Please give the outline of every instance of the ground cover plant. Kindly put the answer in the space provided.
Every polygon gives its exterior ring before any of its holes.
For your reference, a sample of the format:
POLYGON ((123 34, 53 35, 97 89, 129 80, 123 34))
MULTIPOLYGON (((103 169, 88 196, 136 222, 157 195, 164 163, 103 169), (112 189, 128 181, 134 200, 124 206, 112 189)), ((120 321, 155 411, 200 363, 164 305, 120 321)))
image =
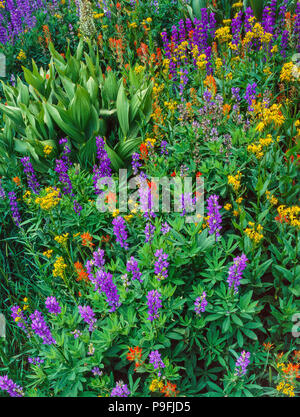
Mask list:
POLYGON ((81 0, 44 1, 0 0, 0 51, 7 59, 0 90, 0 397, 88 396, 93 397, 293 397, 299 395, 300 277, 299 254, 299 154, 300 2, 283 0, 233 2, 224 0, 97 1, 81 0), (171 203, 168 211, 164 205, 169 191, 171 203), (190 184, 189 189, 177 187, 178 183, 190 184))

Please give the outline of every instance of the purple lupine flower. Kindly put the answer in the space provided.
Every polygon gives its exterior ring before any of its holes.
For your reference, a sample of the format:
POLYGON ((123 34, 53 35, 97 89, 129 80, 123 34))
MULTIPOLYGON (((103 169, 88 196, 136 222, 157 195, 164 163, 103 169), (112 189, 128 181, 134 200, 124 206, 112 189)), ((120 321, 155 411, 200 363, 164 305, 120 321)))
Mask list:
POLYGON ((158 350, 154 351, 151 351, 150 355, 149 356, 149 363, 153 364, 155 371, 156 369, 165 368, 165 365, 161 358, 161 356, 158 350))
POLYGON ((244 98, 248 103, 248 111, 253 111, 253 102, 255 98, 257 85, 254 81, 254 83, 249 83, 246 88, 246 92, 245 93, 244 98))
POLYGON ((95 277, 91 275, 90 279, 94 286, 94 291, 98 291, 99 293, 103 292, 106 296, 107 302, 111 308, 109 311, 112 312, 116 310, 121 304, 119 301, 119 295, 117 290, 117 286, 114 284, 112 274, 105 272, 103 268, 96 271, 95 277))
POLYGON ((35 310, 35 312, 29 316, 32 322, 31 325, 32 330, 43 340, 43 344, 49 345, 53 344, 57 343, 56 342, 52 336, 51 332, 48 326, 47 325, 42 313, 37 310, 35 310))
POLYGON ((297 52, 300 53, 300 1, 297 1, 297 2, 294 15, 295 15, 294 21, 293 34, 294 40, 295 38, 296 48, 297 52))
POLYGON ((235 366, 236 366, 235 371, 235 375, 240 376, 242 376, 246 374, 247 370, 248 369, 246 369, 250 362, 250 352, 247 352, 243 350, 240 356, 237 360, 235 366))
POLYGON ((101 376, 103 375, 103 371, 101 371, 99 367, 93 367, 91 371, 92 372, 94 376, 101 376))
POLYGON ((179 31, 179 42, 182 43, 185 39, 186 36, 184 22, 182 18, 178 23, 179 28, 178 33, 179 31))
POLYGON ((45 305, 49 312, 50 313, 56 315, 61 313, 61 307, 60 307, 58 302, 54 296, 50 296, 49 298, 48 296, 45 302, 45 305))
POLYGON ((97 267, 102 269, 103 268, 105 264, 105 260, 104 255, 105 255, 104 250, 103 250, 99 248, 98 250, 93 252, 93 265, 97 267))
POLYGON ((154 265, 154 269, 155 275, 158 280, 164 279, 168 277, 168 272, 167 267, 168 269, 169 264, 167 261, 169 255, 163 252, 163 249, 157 249, 154 255, 157 259, 154 265))
POLYGON ((99 165, 100 173, 101 177, 111 177, 112 172, 111 169, 111 162, 105 149, 105 142, 103 138, 101 137, 96 137, 97 158, 98 158, 100 164, 99 165))
POLYGON ((121 304, 119 300, 119 295, 117 290, 117 286, 114 284, 112 274, 111 274, 107 272, 104 276, 101 287, 102 293, 103 291, 106 296, 107 302, 111 308, 108 312, 114 312, 121 304))
POLYGON ((206 294, 205 290, 204 292, 203 290, 202 296, 196 298, 194 305, 195 305, 194 311, 195 311, 197 315, 201 315, 201 312, 205 312, 205 309, 207 305, 206 294))
POLYGON ((112 222, 113 226, 113 233, 115 234, 116 238, 116 240, 120 245, 122 247, 126 250, 128 249, 128 243, 126 242, 127 238, 126 224, 124 219, 120 216, 117 216, 112 222))
POLYGON ((27 321, 23 313, 21 308, 17 305, 11 307, 11 316, 17 325, 17 326, 21 328, 27 333, 28 333, 26 326, 27 325, 27 321))
POLYGON ((164 140, 162 140, 160 145, 161 149, 160 153, 162 154, 160 155, 168 155, 168 149, 167 151, 168 142, 164 140))
POLYGON ((285 59, 286 55, 286 50, 288 45, 289 33, 287 30, 284 30, 282 34, 280 48, 280 52, 281 54, 285 59))
POLYGON ((148 292, 147 297, 148 314, 148 318, 146 318, 152 322, 155 319, 159 318, 159 316, 158 309, 162 307, 161 299, 161 295, 157 290, 153 290, 148 292))
POLYGON ((167 222, 164 222, 161 227, 161 232, 164 236, 165 235, 170 232, 171 228, 167 222))
POLYGON ((138 170, 142 165, 140 161, 140 157, 139 153, 136 153, 136 152, 132 154, 132 163, 131 163, 133 171, 133 174, 136 175, 138 174, 138 170))
POLYGON ((145 227, 144 234, 145 232, 145 243, 151 242, 152 241, 155 230, 155 226, 152 223, 148 222, 145 227))
POLYGON ((40 193, 39 192, 40 186, 36 178, 34 170, 29 157, 24 157, 20 160, 24 168, 24 172, 26 175, 29 188, 36 194, 40 193))
POLYGON ((96 137, 96 146, 97 152, 96 150, 98 161, 99 159, 99 165, 94 165, 93 169, 94 175, 93 180, 96 194, 100 194, 101 192, 98 188, 98 181, 102 178, 107 177, 111 177, 112 173, 111 164, 110 158, 109 158, 106 150, 105 149, 105 142, 103 138, 101 137, 96 137))
POLYGON ((130 259, 127 263, 126 268, 128 272, 132 272, 132 280, 133 280, 137 279, 139 282, 143 282, 142 278, 141 280, 142 274, 139 269, 137 260, 136 260, 132 255, 130 259))
POLYGON ((210 90, 206 89, 203 93, 203 98, 207 103, 210 102, 210 101, 212 97, 212 92, 211 94, 210 90))
POLYGON ((181 207, 182 211, 181 216, 185 216, 186 212, 186 211, 190 212, 194 211, 195 207, 194 207, 196 202, 196 198, 194 198, 193 199, 191 191, 186 193, 182 193, 181 196, 181 207))
POLYGON ((0 180, 0 199, 5 199, 6 195, 1 182, 1 178, 0 180))
POLYGON ((234 292, 236 293, 238 292, 238 288, 240 284, 240 280, 242 279, 242 274, 244 270, 246 267, 246 263, 248 260, 245 254, 241 254, 243 255, 237 257, 233 259, 234 264, 229 268, 229 273, 227 281, 231 290, 232 286, 234 287, 234 292))
POLYGON ((81 212, 83 208, 82 207, 75 199, 73 203, 73 208, 75 212, 76 213, 80 215, 81 212))
POLYGON ((95 316, 95 314, 90 306, 78 306, 78 309, 81 316, 85 323, 89 324, 89 331, 92 332, 95 330, 95 324, 97 320, 95 316))
POLYGON ((287 9, 287 7, 289 0, 283 0, 283 1, 279 8, 279 12, 278 17, 279 17, 278 26, 283 27, 284 27, 285 23, 285 17, 287 9))
POLYGON ((60 159, 56 159, 56 165, 54 169, 58 174, 59 176, 59 181, 64 185, 63 190, 62 190, 64 194, 72 194, 72 185, 71 181, 69 177, 68 171, 72 164, 71 163, 69 157, 69 155, 71 151, 67 144, 67 138, 63 138, 59 140, 59 144, 64 146, 63 153, 60 159))
POLYGON ((23 397, 24 395, 23 388, 15 383, 10 378, 9 380, 8 375, 3 375, 5 376, 0 376, 0 389, 3 391, 7 391, 7 392, 10 396, 11 397, 23 397))
POLYGON ((234 86, 231 90, 232 94, 232 95, 236 101, 236 102, 240 102, 241 99, 239 94, 240 88, 238 87, 235 88, 234 86))
POLYGON ((186 68, 180 71, 179 70, 180 79, 179 90, 179 94, 181 97, 181 101, 184 101, 183 92, 184 94, 184 89, 187 84, 189 80, 188 75, 189 73, 187 69, 186 68))
POLYGON ((40 364, 44 363, 44 360, 38 357, 29 357, 28 360, 28 362, 34 365, 40 366, 40 364))
POLYGON ((113 389, 110 396, 113 397, 128 397, 130 394, 130 392, 127 386, 127 384, 125 384, 121 381, 120 381, 116 383, 116 387, 114 388, 113 389))
POLYGON ((8 196, 10 204, 12 216, 15 223, 17 227, 20 227, 21 218, 18 207, 17 200, 15 192, 12 191, 8 193, 8 196))
POLYGON ((218 202, 219 196, 215 195, 211 195, 208 199, 207 201, 208 205, 208 214, 209 218, 208 220, 209 230, 209 234, 211 235, 215 233, 216 235, 216 240, 220 235, 220 231, 222 227, 221 225, 222 219, 219 210, 221 207, 218 202))
POLYGON ((57 172, 59 176, 59 181, 63 184, 63 188, 62 190, 64 194, 71 194, 72 192, 72 184, 68 174, 68 170, 69 168, 65 161, 62 159, 56 159, 56 165, 54 169, 57 172))
POLYGON ((74 335, 74 339, 76 339, 83 334, 82 333, 82 332, 76 329, 70 333, 74 335))
POLYGON ((245 11, 245 16, 244 23, 245 31, 246 33, 252 30, 253 24, 253 20, 250 20, 254 17, 252 8, 251 7, 247 7, 245 11))

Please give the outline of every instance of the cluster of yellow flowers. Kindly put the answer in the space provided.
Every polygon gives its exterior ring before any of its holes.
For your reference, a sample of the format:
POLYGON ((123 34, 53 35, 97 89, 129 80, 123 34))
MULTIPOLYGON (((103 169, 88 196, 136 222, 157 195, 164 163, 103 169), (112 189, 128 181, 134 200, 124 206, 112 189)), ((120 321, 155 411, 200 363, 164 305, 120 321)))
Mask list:
POLYGON ((294 386, 288 383, 282 382, 281 382, 277 385, 276 389, 278 392, 282 392, 284 394, 289 396, 290 397, 294 397, 295 395, 294 390, 294 386))
POLYGON ((197 67, 201 70, 205 69, 208 62, 206 59, 207 58, 205 54, 202 54, 198 56, 196 62, 197 67))
POLYGON ((272 137, 269 133, 266 137, 267 138, 260 138, 258 142, 258 143, 249 144, 247 148, 248 152, 252 153, 257 157, 255 158, 260 159, 263 157, 264 153, 264 148, 267 148, 273 141, 272 137))
POLYGON ((220 58, 216 58, 215 62, 217 74, 219 72, 222 67, 223 64, 221 59, 220 58))
POLYGON ((55 277, 59 277, 63 278, 64 271, 67 267, 63 258, 61 256, 57 258, 54 264, 53 275, 55 277))
POLYGON ((148 24, 152 22, 152 18, 150 17, 147 18, 142 21, 142 25, 143 24, 149 23, 148 24))
POLYGON ((18 60, 21 61, 26 59, 26 53, 21 49, 17 57, 18 60))
POLYGON ((247 149, 249 151, 247 152, 253 153, 256 157, 257 159, 261 159, 263 156, 262 146, 260 144, 256 144, 255 143, 248 145, 247 149))
POLYGON ((298 120, 295 122, 295 126, 297 131, 297 135, 300 136, 300 120, 298 120))
POLYGON ((93 15, 94 19, 99 19, 103 17, 104 17, 104 13, 95 13, 95 11, 93 15))
POLYGON ((5 6, 5 1, 3 0, 4 1, 0 1, 0 8, 3 8, 4 10, 5 6))
POLYGON ((136 74, 140 74, 141 73, 145 70, 145 66, 140 65, 136 65, 134 69, 134 71, 136 74))
POLYGON ((239 189, 241 184, 241 180, 242 174, 239 170, 235 176, 229 175, 228 176, 228 184, 232 186, 235 192, 237 192, 239 189))
POLYGON ((137 28, 137 26, 138 26, 136 22, 129 23, 128 21, 128 27, 131 28, 137 28))
POLYGON ((43 255, 49 259, 51 258, 53 251, 54 250, 46 250, 48 251, 44 251, 43 254, 43 255))
POLYGON ((236 2, 238 3, 234 3, 232 6, 232 8, 239 8, 243 7, 243 3, 241 2, 236 2))
POLYGON ((150 387, 149 385, 149 389, 152 393, 153 392, 161 391, 161 390, 164 386, 163 382, 158 380, 159 379, 153 379, 151 382, 150 387))
POLYGON ((163 83, 159 85, 160 84, 155 83, 154 87, 153 88, 153 97, 154 99, 158 99, 160 95, 164 89, 165 85, 163 83))
POLYGON ((53 149, 53 147, 48 145, 46 145, 43 150, 43 151, 46 156, 50 155, 53 149))
POLYGON ((224 209, 227 211, 229 211, 232 207, 233 206, 229 203, 228 203, 224 205, 224 209))
POLYGON ((277 209, 278 214, 280 220, 283 220, 290 225, 294 227, 300 227, 300 207, 298 206, 294 206, 288 207, 284 205, 280 205, 277 209))
POLYGON ((56 237, 53 239, 61 245, 65 245, 67 241, 69 234, 70 233, 66 233, 63 235, 54 236, 56 237))
POLYGON ((252 240, 256 243, 259 243, 263 238, 263 233, 262 235, 263 228, 259 223, 256 228, 255 225, 253 222, 248 222, 248 226, 244 231, 245 234, 252 240))
POLYGON ((300 75, 300 71, 298 67, 291 61, 289 62, 284 64, 281 71, 280 77, 280 81, 283 82, 289 82, 298 80, 300 75))
POLYGON ((272 123, 274 123, 275 127, 279 127, 284 123, 285 119, 281 111, 281 104, 278 104, 274 103, 271 107, 267 108, 264 102, 259 102, 255 104, 254 108, 254 112, 256 116, 260 119, 260 122, 257 124, 256 129, 260 132, 267 126, 271 124, 272 123))
POLYGON ((24 311, 28 309, 29 307, 28 303, 27 305, 28 299, 26 296, 23 300, 24 303, 23 308, 24 311))
POLYGON ((225 27, 220 27, 220 28, 216 30, 215 34, 215 38, 221 42, 225 42, 229 41, 232 37, 232 36, 230 33, 230 27, 228 26, 223 26, 225 27))
POLYGON ((270 42, 272 38, 272 34, 264 31, 264 30, 261 24, 259 23, 255 23, 255 24, 252 28, 252 30, 247 32, 243 40, 243 43, 246 44, 250 43, 253 39, 258 39, 263 43, 268 43, 270 42))
POLYGON ((266 196, 267 200, 269 200, 272 206, 273 205, 277 205, 278 203, 278 199, 276 198, 272 195, 271 195, 270 191, 267 190, 266 192, 266 196))
POLYGON ((173 115, 176 109, 178 104, 175 100, 171 99, 171 100, 167 102, 168 101, 164 102, 164 105, 173 115))
POLYGON ((31 191, 27 190, 23 195, 23 200, 27 203, 25 204, 30 204, 31 200, 31 191))
POLYGON ((187 54, 188 42, 186 41, 184 41, 180 43, 177 48, 174 49, 174 53, 172 58, 175 63, 178 59, 179 60, 183 61, 187 59, 187 54))
POLYGON ((40 207, 44 210, 49 210, 56 206, 60 201, 61 199, 60 195, 60 191, 59 189, 55 189, 52 187, 47 187, 45 191, 46 191, 46 195, 43 197, 39 197, 35 199, 35 202, 40 205, 40 207))

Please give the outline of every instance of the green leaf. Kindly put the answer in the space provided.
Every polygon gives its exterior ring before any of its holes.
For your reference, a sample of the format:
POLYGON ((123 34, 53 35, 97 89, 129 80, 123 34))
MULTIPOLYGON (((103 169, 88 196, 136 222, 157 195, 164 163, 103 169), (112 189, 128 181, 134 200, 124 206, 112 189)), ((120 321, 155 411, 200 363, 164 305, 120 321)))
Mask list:
POLYGON ((125 138, 126 138, 127 134, 129 130, 129 103, 125 93, 125 88, 124 90, 123 82, 121 82, 119 89, 116 103, 117 113, 118 118, 122 132, 125 138))

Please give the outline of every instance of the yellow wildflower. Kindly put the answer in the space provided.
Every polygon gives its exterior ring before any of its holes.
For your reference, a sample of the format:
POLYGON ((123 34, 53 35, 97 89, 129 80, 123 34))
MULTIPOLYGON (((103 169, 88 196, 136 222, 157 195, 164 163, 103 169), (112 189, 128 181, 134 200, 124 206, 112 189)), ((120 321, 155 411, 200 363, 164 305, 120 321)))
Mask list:
POLYGON ((228 184, 232 186, 235 192, 237 192, 240 187, 241 183, 241 179, 242 175, 240 171, 239 170, 235 176, 229 175, 228 176, 228 184))
POLYGON ((18 60, 21 61, 26 59, 26 53, 21 49, 19 52, 18 56, 17 57, 18 60))
POLYGON ((55 189, 52 187, 48 187, 44 190, 46 191, 46 195, 42 197, 37 197, 35 200, 36 204, 40 205, 40 207, 44 210, 49 210, 58 205, 61 199, 61 194, 59 189, 55 189))
POLYGON ((259 243, 263 238, 263 233, 262 235, 263 228, 259 223, 255 229, 255 224, 252 222, 248 222, 248 226, 244 231, 245 234, 252 240, 256 243, 259 243))
POLYGON ((54 250, 46 250, 48 251, 44 251, 43 254, 43 255, 49 259, 51 258, 53 251, 54 250))
POLYGON ((232 37, 232 36, 230 33, 230 28, 229 26, 225 26, 216 30, 215 34, 215 38, 219 40, 221 42, 225 42, 229 41, 232 37))
POLYGON ((54 240, 60 244, 63 245, 65 245, 69 235, 69 233, 66 233, 66 234, 59 236, 61 235, 55 236, 54 240))
POLYGON ((53 275, 55 277, 59 277, 63 278, 64 270, 66 269, 67 265, 66 265, 64 260, 63 257, 58 257, 54 264, 53 275))
POLYGON ((150 386, 149 385, 149 390, 152 392, 156 392, 160 391, 163 387, 164 386, 163 382, 158 380, 159 379, 154 379, 153 381, 152 379, 150 386))
POLYGON ((46 156, 50 155, 53 149, 53 147, 48 145, 46 145, 43 150, 43 151, 46 156))

